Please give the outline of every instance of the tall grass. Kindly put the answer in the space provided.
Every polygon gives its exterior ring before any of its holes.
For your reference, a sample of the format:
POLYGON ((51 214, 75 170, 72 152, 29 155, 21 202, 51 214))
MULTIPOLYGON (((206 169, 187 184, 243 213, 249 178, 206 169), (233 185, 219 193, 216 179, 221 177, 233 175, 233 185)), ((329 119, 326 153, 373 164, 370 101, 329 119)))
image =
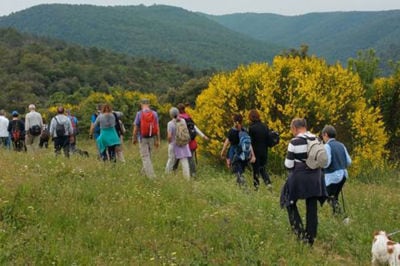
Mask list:
MULTIPOLYGON (((393 231, 400 228, 398 207, 400 200, 398 196, 399 172, 393 169, 388 173, 376 173, 377 180, 385 175, 383 182, 367 183, 351 179, 344 188, 345 206, 351 222, 347 225, 342 223, 343 217, 333 217, 329 206, 325 205, 319 209, 319 220, 318 237, 312 249, 298 242, 289 229, 286 211, 279 208, 279 192, 285 176, 272 176, 273 184, 272 193, 263 187, 257 192, 251 188, 251 173, 247 172, 248 189, 240 189, 236 186, 234 178, 225 170, 200 156, 196 180, 186 181, 179 171, 172 175, 164 175, 164 168, 167 157, 166 144, 155 152, 153 159, 158 178, 152 181, 142 175, 138 147, 127 144, 125 148, 126 163, 104 163, 96 160, 94 147, 91 142, 81 144, 91 152, 91 158, 73 156, 69 159, 55 157, 51 149, 43 150, 36 154, 27 154, 1 150, 0 170, 0 264, 13 265, 29 264, 40 265, 220 265, 369 265, 372 234, 375 229, 393 231)), ((304 213, 304 206, 300 201, 301 212, 304 213)))

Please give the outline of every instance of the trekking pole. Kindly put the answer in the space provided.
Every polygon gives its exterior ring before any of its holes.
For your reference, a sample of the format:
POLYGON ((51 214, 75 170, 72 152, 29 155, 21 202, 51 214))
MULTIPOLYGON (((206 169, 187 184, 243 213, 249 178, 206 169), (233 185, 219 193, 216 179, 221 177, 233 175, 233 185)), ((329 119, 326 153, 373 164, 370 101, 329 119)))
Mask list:
POLYGON ((343 209, 345 215, 346 215, 345 204, 343 192, 343 190, 341 190, 341 194, 343 209))

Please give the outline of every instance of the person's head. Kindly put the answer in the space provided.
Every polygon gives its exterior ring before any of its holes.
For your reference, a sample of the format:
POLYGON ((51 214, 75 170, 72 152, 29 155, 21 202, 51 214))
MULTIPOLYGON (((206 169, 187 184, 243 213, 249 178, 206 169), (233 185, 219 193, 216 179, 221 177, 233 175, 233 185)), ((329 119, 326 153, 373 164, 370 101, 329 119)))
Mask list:
POLYGON ((179 111, 180 114, 185 113, 185 106, 186 108, 185 104, 181 103, 179 103, 177 107, 179 111))
POLYGON ((59 106, 57 109, 57 113, 60 114, 64 114, 64 107, 63 106, 59 106))
POLYGON ((291 121, 291 125, 290 125, 292 133, 295 136, 300 133, 302 133, 306 132, 307 128, 307 124, 305 119, 303 118, 295 118, 291 121))
POLYGON ((2 109, 0 111, 0 116, 5 116, 5 111, 6 110, 2 109))
POLYGON ((261 121, 260 120, 260 116, 257 110, 256 109, 252 109, 251 111, 250 109, 249 115, 248 117, 250 121, 254 123, 255 122, 261 121))
POLYGON ((66 113, 69 117, 71 115, 71 111, 72 110, 68 109, 67 108, 66 113))
POLYGON ((236 128, 241 128, 242 124, 243 118, 241 114, 234 114, 233 117, 233 121, 236 128))
POLYGON ((140 102, 142 109, 149 108, 150 104, 150 100, 145 98, 143 99, 141 99, 140 102))
POLYGON ((100 114, 102 110, 103 104, 97 104, 96 109, 96 113, 99 114, 100 114))
POLYGON ((18 111, 14 110, 13 112, 12 110, 12 117, 18 117, 19 115, 18 111))
POLYGON ((321 132, 322 137, 325 142, 331 138, 336 138, 336 129, 331 125, 325 125, 321 132))
POLYGON ((103 105, 102 108, 101 112, 104 113, 110 113, 112 112, 112 108, 110 104, 107 103, 103 105))
POLYGON ((179 112, 178 108, 174 107, 171 107, 169 111, 170 117, 176 119, 178 117, 179 113, 179 112))
POLYGON ((30 104, 28 107, 28 108, 30 111, 34 111, 36 108, 34 104, 30 104))

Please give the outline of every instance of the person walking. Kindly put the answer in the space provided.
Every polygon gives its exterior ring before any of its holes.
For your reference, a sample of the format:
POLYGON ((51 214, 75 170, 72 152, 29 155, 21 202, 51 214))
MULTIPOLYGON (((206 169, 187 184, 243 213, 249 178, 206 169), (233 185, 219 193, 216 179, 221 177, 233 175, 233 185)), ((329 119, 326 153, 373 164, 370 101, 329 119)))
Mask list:
POLYGON ((189 158, 191 158, 192 154, 189 147, 189 138, 187 144, 181 146, 177 144, 176 140, 177 136, 177 132, 178 124, 180 123, 184 124, 181 126, 187 128, 186 121, 182 118, 179 117, 179 111, 177 107, 172 107, 169 112, 171 119, 167 125, 167 139, 169 144, 168 147, 168 160, 166 166, 166 172, 171 173, 174 167, 176 160, 180 160, 182 167, 183 176, 189 181, 191 175, 190 171, 189 162, 189 158))
POLYGON ((70 137, 70 143, 69 145, 70 153, 74 153, 76 150, 77 135, 79 134, 78 120, 75 116, 71 114, 71 110, 68 109, 67 112, 67 116, 68 118, 71 122, 72 128, 72 132, 73 132, 70 137))
POLYGON ((101 113, 96 119, 91 130, 90 134, 92 135, 94 130, 98 125, 100 128, 100 135, 97 137, 96 142, 101 155, 103 161, 109 160, 116 163, 116 156, 115 149, 117 145, 120 145, 120 139, 116 131, 115 124, 116 126, 117 121, 112 110, 111 105, 105 103, 102 107, 101 113))
POLYGON ((9 124, 9 120, 5 117, 5 110, 0 110, 0 146, 2 146, 8 149, 10 148, 10 142, 9 144, 10 137, 8 129, 9 124))
POLYGON ((54 142, 54 147, 56 156, 60 155, 62 149, 65 157, 69 158, 70 152, 69 146, 70 142, 70 138, 72 137, 73 133, 71 122, 68 117, 64 113, 64 109, 61 105, 57 109, 57 114, 51 119, 49 132, 54 142))
POLYGON ((152 163, 151 159, 151 155, 152 147, 159 147, 160 142, 159 121, 157 112, 150 109, 150 101, 147 99, 141 99, 141 110, 137 112, 133 125, 132 143, 135 144, 139 142, 140 153, 143 165, 143 169, 145 174, 148 178, 153 179, 156 177, 152 163))
POLYGON ((29 111, 25 116, 25 131, 26 133, 25 142, 28 152, 34 152, 38 150, 39 146, 39 141, 43 125, 42 117, 41 114, 36 111, 36 108, 34 104, 30 104, 28 107, 29 111))
POLYGON ((338 196, 342 189, 348 177, 348 173, 347 168, 351 165, 352 161, 348 152, 344 144, 336 140, 336 129, 330 125, 326 125, 323 129, 321 133, 324 141, 328 159, 328 163, 324 169, 325 182, 326 188, 328 195, 328 201, 332 208, 333 214, 339 214, 341 211, 338 196))
POLYGON ((13 149, 16 151, 26 151, 25 141, 25 125, 23 121, 19 118, 19 114, 18 111, 14 110, 13 112, 12 110, 12 119, 9 123, 8 128, 9 135, 10 134, 13 145, 13 149))
MULTIPOLYGON (((198 135, 204 139, 208 141, 209 139, 195 124, 193 120, 190 115, 186 112, 185 107, 186 109, 186 105, 182 103, 179 103, 177 107, 179 111, 179 118, 180 118, 184 119, 187 125, 191 138, 190 142, 189 143, 189 147, 191 152, 191 156, 188 158, 190 170, 190 174, 192 178, 196 176, 196 154, 197 146, 196 136, 198 135)), ((176 159, 174 167, 173 165, 173 170, 177 169, 179 163, 179 159, 176 159)))
POLYGON ((268 157, 268 144, 271 142, 268 128, 265 124, 261 122, 260 116, 257 110, 253 109, 249 111, 249 119, 251 123, 249 127, 249 134, 251 139, 252 145, 256 159, 254 163, 252 163, 253 173, 253 185, 257 191, 260 185, 259 176, 263 179, 265 185, 270 189, 272 188, 270 178, 266 170, 267 163, 268 157))
POLYGON ((228 132, 228 136, 224 142, 223 147, 220 153, 221 158, 226 160, 227 166, 232 169, 232 171, 236 176, 236 178, 238 185, 245 185, 245 177, 243 176, 245 169, 248 164, 248 162, 253 163, 257 160, 251 146, 249 147, 250 151, 250 159, 246 158, 244 159, 240 158, 239 153, 242 147, 239 147, 240 141, 240 132, 242 131, 246 134, 248 133, 242 125, 243 117, 239 114, 233 114, 233 121, 234 125, 228 132), (226 150, 228 150, 226 155, 225 156, 226 150))
POLYGON ((287 154, 284 163, 285 167, 289 170, 289 175, 282 189, 281 198, 281 207, 286 207, 288 214, 289 222, 293 231, 299 239, 310 245, 313 245, 317 232, 318 223, 317 204, 319 200, 322 205, 327 196, 324 179, 320 168, 314 169, 309 168, 305 162, 307 158, 307 139, 313 140, 317 137, 308 131, 305 118, 294 118, 290 125, 293 136, 288 146, 287 154), (306 207, 306 226, 304 227, 297 206, 297 201, 301 199, 305 199, 306 207))

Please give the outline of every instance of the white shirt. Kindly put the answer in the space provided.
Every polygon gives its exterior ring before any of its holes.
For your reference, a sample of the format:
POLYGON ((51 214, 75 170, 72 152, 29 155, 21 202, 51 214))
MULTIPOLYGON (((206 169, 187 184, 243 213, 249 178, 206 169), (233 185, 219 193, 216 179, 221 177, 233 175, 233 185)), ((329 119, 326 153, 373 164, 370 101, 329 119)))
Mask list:
POLYGON ((9 121, 5 116, 0 116, 0 137, 8 137, 9 135, 8 129, 9 121))

